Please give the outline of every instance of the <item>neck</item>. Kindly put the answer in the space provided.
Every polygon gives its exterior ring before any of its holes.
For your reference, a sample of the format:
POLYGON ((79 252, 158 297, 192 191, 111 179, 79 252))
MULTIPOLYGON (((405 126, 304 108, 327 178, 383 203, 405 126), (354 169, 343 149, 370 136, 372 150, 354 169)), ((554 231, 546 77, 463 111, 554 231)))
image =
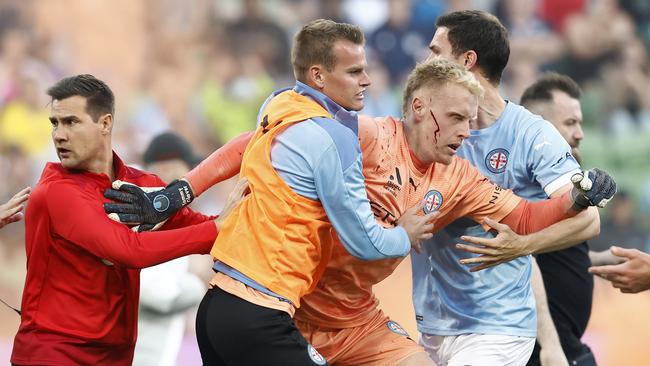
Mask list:
POLYGON ((499 93, 498 88, 499 87, 492 84, 479 73, 475 72, 475 76, 477 77, 485 92, 483 98, 480 99, 477 117, 476 121, 472 123, 471 128, 476 130, 477 129, 487 128, 496 122, 503 112, 507 104, 499 93))
POLYGON ((417 152, 422 150, 420 145, 418 143, 418 139, 416 138, 417 132, 414 128, 410 128, 412 123, 403 119, 402 122, 404 127, 404 133, 412 162, 416 169, 422 173, 426 172, 428 166, 432 164, 432 162, 426 162, 424 158, 417 152))
POLYGON ((105 147, 100 159, 96 160, 86 169, 90 172, 98 174, 105 174, 109 177, 111 182, 115 180, 115 175, 113 163, 113 156, 110 141, 106 147, 105 147))

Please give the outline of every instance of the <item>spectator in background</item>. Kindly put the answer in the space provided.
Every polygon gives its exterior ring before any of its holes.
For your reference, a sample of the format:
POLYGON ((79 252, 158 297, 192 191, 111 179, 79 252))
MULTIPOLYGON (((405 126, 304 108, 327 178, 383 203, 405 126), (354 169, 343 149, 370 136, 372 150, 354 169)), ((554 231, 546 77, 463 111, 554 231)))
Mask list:
POLYGON ((638 33, 645 44, 646 48, 650 48, 650 3, 646 0, 622 0, 620 3, 621 8, 628 13, 629 16, 633 18, 638 33))
POLYGON ((554 31, 562 34, 567 20, 570 16, 576 13, 583 12, 585 8, 587 0, 541 0, 540 7, 539 5, 540 18, 550 25, 554 31))
MULTIPOLYGON (((207 288, 196 275, 189 272, 189 257, 182 257, 142 270, 140 280, 140 302, 138 326, 138 337, 135 350, 133 366, 171 366, 176 365, 177 356, 185 333, 187 310, 198 306, 207 288)), ((168 132, 156 136, 145 150, 143 158, 145 169, 158 176, 166 183, 183 176, 203 159, 195 155, 189 143, 174 133, 168 132)))
POLYGON ((607 129, 617 134, 626 133, 634 133, 640 129, 650 131, 650 62, 648 58, 648 51, 641 39, 634 35, 624 42, 614 59, 606 64, 602 71, 603 83, 602 88, 606 94, 606 103, 608 111, 607 129))
POLYGON ((378 59, 368 61, 368 74, 373 76, 373 82, 372 87, 367 89, 365 96, 365 105, 363 111, 364 114, 374 116, 401 116, 398 92, 391 87, 390 78, 388 71, 385 66, 378 59))
POLYGON ((17 193, 7 202, 3 204, 0 204, 0 228, 1 228, 8 224, 21 220, 24 216, 22 211, 31 191, 31 187, 27 187, 17 193))
POLYGON ((593 251, 601 251, 608 250, 613 243, 625 248, 644 249, 645 238, 643 233, 639 228, 639 224, 636 219, 636 214, 634 204, 629 193, 621 189, 610 203, 609 213, 608 217, 601 226, 600 235, 589 242, 593 251))
POLYGON ((565 48, 562 39, 555 34, 544 21, 537 16, 537 11, 541 0, 530 0, 526 1, 512 0, 499 0, 496 5, 496 16, 501 20, 508 30, 510 35, 511 51, 511 55, 513 59, 521 57, 528 57, 535 60, 538 64, 543 64, 560 57, 565 48), (544 47, 539 47, 540 44, 544 44, 544 47))
POLYGON ((11 144, 3 146, 0 143, 0 177, 10 177, 10 179, 6 178, 2 185, 0 185, 0 201, 6 200, 26 186, 30 186, 38 176, 34 173, 35 167, 34 160, 29 157, 21 148, 15 145, 11 144))
POLYGON ((21 72, 17 81, 21 87, 17 89, 17 94, 15 98, 8 102, 0 112, 0 143, 9 144, 17 146, 29 156, 34 157, 44 153, 49 146, 51 127, 42 122, 48 119, 47 113, 43 108, 46 102, 42 95, 40 83, 36 79, 25 72, 21 72))
POLYGON ((565 47, 563 40, 550 29, 548 25, 536 15, 540 0, 519 1, 515 0, 499 0, 496 5, 496 16, 503 21, 510 34, 511 60, 504 73, 503 93, 511 100, 517 100, 528 86, 535 82, 541 69, 546 65, 560 58, 565 47), (544 47, 538 46, 544 43, 544 47))
POLYGON ((412 7, 412 0, 389 0, 389 16, 388 20, 368 37, 368 45, 375 51, 375 55, 388 68, 391 83, 401 83, 408 72, 410 72, 416 60, 423 59, 419 54, 425 48, 428 40, 412 28, 410 22, 412 7))
POLYGON ((223 144, 243 132, 254 130, 259 107, 273 90, 274 86, 273 80, 267 70, 268 60, 261 59, 255 52, 236 53, 232 45, 223 40, 212 46, 210 52, 206 75, 210 75, 200 85, 198 97, 200 107, 207 124, 213 132, 219 144, 223 144))
POLYGON ((291 71, 289 37, 286 31, 272 19, 266 16, 264 11, 260 7, 259 0, 244 0, 244 6, 242 18, 226 27, 226 31, 230 39, 235 55, 243 55, 249 53, 256 53, 259 58, 265 62, 271 74, 284 79, 290 79, 291 71))
POLYGON ((634 36, 635 29, 630 17, 618 6, 617 0, 594 0, 586 7, 586 11, 573 14, 567 18, 565 25, 565 35, 569 51, 565 72, 581 85, 597 77, 603 64, 608 61, 613 59, 622 48, 627 40, 634 36))

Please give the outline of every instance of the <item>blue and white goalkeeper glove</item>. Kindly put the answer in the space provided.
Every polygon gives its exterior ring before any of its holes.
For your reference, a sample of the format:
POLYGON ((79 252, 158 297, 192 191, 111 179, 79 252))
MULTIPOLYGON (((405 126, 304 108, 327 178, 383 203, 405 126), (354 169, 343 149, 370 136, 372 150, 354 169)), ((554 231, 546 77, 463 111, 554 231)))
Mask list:
POLYGON ((112 183, 113 189, 107 189, 103 195, 117 203, 104 203, 104 209, 110 218, 121 223, 132 225, 138 225, 131 229, 138 232, 157 230, 167 219, 186 205, 190 204, 195 197, 188 182, 181 180, 175 180, 166 187, 143 187, 117 180, 112 183))

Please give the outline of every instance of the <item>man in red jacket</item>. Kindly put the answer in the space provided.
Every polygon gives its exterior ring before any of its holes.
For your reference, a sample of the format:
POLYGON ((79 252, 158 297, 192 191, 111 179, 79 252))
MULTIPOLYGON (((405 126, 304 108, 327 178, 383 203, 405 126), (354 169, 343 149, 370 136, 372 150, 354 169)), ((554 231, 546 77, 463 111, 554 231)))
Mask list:
POLYGON ((102 195, 115 179, 144 186, 165 186, 158 177, 126 166, 111 149, 111 134, 113 123, 114 97, 108 85, 90 75, 78 75, 61 80, 47 91, 52 98, 51 109, 52 138, 61 163, 48 163, 30 198, 26 214, 26 239, 27 273, 22 302, 21 324, 15 338, 11 362, 16 365, 131 365, 136 340, 140 269, 186 255, 209 252, 217 236, 219 223, 210 218, 185 208, 169 219, 161 232, 135 233, 125 226, 107 218, 101 204, 109 201, 102 195))

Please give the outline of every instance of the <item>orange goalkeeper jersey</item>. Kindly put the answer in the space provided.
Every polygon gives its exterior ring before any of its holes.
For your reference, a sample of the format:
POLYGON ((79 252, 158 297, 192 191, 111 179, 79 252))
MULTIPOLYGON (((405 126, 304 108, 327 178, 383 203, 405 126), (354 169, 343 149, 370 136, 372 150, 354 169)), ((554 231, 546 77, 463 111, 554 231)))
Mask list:
MULTIPOLYGON (((510 191, 493 184, 464 159, 455 157, 449 165, 435 164, 427 166, 419 162, 411 155, 401 122, 391 117, 372 119, 368 117, 359 117, 359 136, 363 157, 363 173, 365 177, 367 193, 377 220, 387 227, 396 226, 396 221, 405 210, 425 200, 425 212, 441 211, 435 222, 435 231, 465 215, 480 223, 485 216, 499 221, 509 214, 521 200, 510 191)), ((373 261, 363 261, 351 256, 338 241, 334 246, 330 260, 320 281, 313 292, 303 297, 301 307, 295 314, 296 319, 326 328, 343 328, 359 326, 372 319, 377 303, 371 287, 390 275, 404 258, 373 261)))

